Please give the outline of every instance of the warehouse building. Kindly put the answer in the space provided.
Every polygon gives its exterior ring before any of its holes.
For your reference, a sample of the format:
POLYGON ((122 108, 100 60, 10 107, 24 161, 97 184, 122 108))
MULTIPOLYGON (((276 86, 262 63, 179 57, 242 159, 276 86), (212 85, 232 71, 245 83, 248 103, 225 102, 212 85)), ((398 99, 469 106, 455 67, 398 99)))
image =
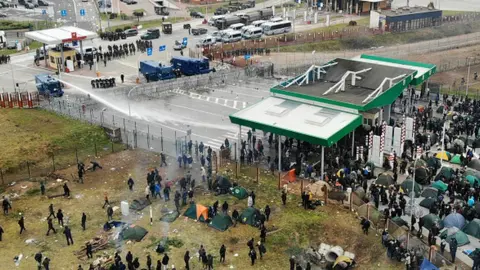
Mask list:
POLYGON ((370 28, 380 29, 391 32, 401 32, 442 25, 442 11, 429 7, 424 7, 416 6, 414 7, 402 7, 397 9, 373 11, 370 12, 370 28))

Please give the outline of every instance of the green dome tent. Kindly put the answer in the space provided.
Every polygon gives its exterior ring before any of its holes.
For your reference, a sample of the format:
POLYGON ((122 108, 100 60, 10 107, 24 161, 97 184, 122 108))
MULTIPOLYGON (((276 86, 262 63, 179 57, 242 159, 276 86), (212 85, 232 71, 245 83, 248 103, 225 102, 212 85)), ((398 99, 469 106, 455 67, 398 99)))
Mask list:
POLYGON ((142 210, 151 204, 151 202, 145 198, 138 198, 140 199, 133 200, 129 207, 132 210, 136 211, 140 211, 142 210))
POLYGON ((423 159, 417 159, 414 163, 416 168, 425 167, 429 166, 428 165, 427 162, 423 159))
POLYGON ((440 229, 444 228, 441 220, 438 215, 432 214, 428 214, 422 217, 424 222, 424 223, 423 227, 429 230, 433 227, 434 224, 437 224, 440 229))
POLYGON ((420 197, 421 187, 418 183, 413 183, 412 179, 410 178, 409 178, 404 181, 403 181, 401 185, 400 185, 406 195, 411 196, 412 188, 412 183, 413 185, 413 189, 415 193, 415 197, 420 197))
POLYGON ((222 190, 226 190, 228 191, 232 186, 232 185, 229 180, 228 177, 217 175, 216 179, 215 180, 212 185, 214 190, 215 190, 218 188, 222 190))
POLYGON ((463 232, 459 230, 459 229, 455 227, 445 229, 440 235, 441 240, 442 239, 446 239, 447 243, 450 243, 452 238, 454 238, 457 240, 458 246, 462 246, 470 243, 470 242, 467 235, 463 232))
POLYGON ((238 186, 235 187, 231 189, 231 194, 235 197, 239 199, 244 199, 248 197, 248 192, 245 188, 238 186))
POLYGON ((392 175, 384 173, 380 173, 382 174, 379 174, 375 182, 375 184, 380 185, 387 187, 393 184, 394 180, 392 175))
POLYGON ((438 196, 438 191, 437 189, 432 187, 428 187, 422 191, 421 196, 427 198, 437 198, 438 196))
POLYGON ((208 208, 202 205, 198 204, 190 204, 189 208, 187 209, 183 215, 189 218, 197 220, 202 222, 206 222, 208 218, 208 208))
POLYGON ((465 177, 469 175, 472 175, 478 178, 479 180, 480 178, 480 172, 476 170, 468 168, 467 168, 465 172, 464 171, 463 176, 465 176, 465 177))
POLYGON ((222 213, 218 213, 210 222, 207 226, 211 227, 220 231, 226 231, 229 227, 233 225, 233 223, 231 217, 222 213))
POLYGON ((478 159, 472 159, 467 165, 468 168, 476 169, 474 170, 480 171, 480 160, 478 159))
POLYGON ((429 181, 428 176, 428 172, 426 168, 424 167, 417 167, 415 170, 415 181, 420 184, 424 185, 428 184, 429 181))
POLYGON ((452 168, 448 167, 442 167, 440 171, 437 175, 435 179, 436 180, 441 180, 443 175, 447 180, 451 180, 453 176, 454 172, 454 170, 452 168))
POLYGON ((467 175, 465 178, 465 180, 469 182, 471 186, 474 186, 474 184, 476 181, 478 185, 479 184, 480 186, 480 180, 475 176, 471 175, 467 175))
POLYGON ((260 222, 260 211, 252 207, 248 207, 240 214, 238 219, 241 223, 250 225, 256 227, 258 227, 260 222))
POLYGON ((466 226, 461 230, 467 234, 477 238, 480 238, 480 219, 474 219, 466 225, 466 226))
POLYGON ((460 154, 456 154, 450 161, 451 163, 456 164, 462 164, 461 157, 461 155, 460 154))
POLYGON ((128 240, 137 241, 137 242, 141 241, 148 232, 147 230, 140 226, 136 225, 132 225, 124 228, 121 233, 121 236, 123 240, 128 240))
POLYGON ((429 167, 434 168, 434 171, 435 173, 437 169, 438 170, 441 166, 441 164, 439 160, 434 157, 431 157, 427 159, 428 168, 429 167))
POLYGON ((426 198, 422 200, 419 205, 428 209, 430 209, 430 208, 436 201, 436 197, 435 199, 433 198, 426 198))
POLYGON ((448 187, 443 181, 439 180, 435 182, 430 186, 434 188, 435 188, 440 191, 443 192, 445 192, 446 191, 448 187))

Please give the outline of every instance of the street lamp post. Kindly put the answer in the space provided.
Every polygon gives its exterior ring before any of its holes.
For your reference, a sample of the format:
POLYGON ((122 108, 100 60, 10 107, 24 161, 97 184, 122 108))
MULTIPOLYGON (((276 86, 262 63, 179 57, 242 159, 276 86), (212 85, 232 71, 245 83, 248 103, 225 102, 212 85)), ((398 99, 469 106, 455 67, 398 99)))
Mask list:
POLYGON ((471 66, 471 58, 473 57, 467 57, 468 65, 467 77, 466 86, 466 97, 468 97, 469 83, 470 74, 471 66))
POLYGON ((127 95, 128 108, 129 112, 129 117, 131 117, 131 111, 130 100, 130 96, 131 92, 137 88, 139 86, 136 86, 134 87, 130 90, 129 91, 127 95))
POLYGON ((141 75, 140 68, 140 57, 146 53, 142 53, 140 54, 139 55, 137 61, 138 72, 137 79, 138 80, 139 80, 141 75))

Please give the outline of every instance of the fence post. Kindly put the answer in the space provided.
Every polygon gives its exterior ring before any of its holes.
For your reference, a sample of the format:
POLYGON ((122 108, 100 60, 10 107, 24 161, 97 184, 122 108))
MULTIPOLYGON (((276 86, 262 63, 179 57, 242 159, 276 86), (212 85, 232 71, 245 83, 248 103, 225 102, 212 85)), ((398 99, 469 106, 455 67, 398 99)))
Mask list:
POLYGON ((352 203, 353 199, 352 201, 353 197, 353 191, 352 193, 351 191, 349 200, 350 204, 350 210, 353 210, 353 201, 352 203))
POLYGON ((325 191, 325 200, 324 198, 325 202, 325 205, 327 205, 328 199, 328 191, 329 193, 328 188, 326 188, 325 191))
POLYGON ((78 150, 76 147, 75 149, 75 153, 77 165, 79 162, 78 154, 78 150))
POLYGON ((56 170, 55 165, 55 160, 53 152, 52 154, 52 159, 53 171, 55 171, 56 170))
POLYGON ((29 161, 27 161, 27 167, 29 178, 31 178, 31 174, 29 165, 29 161))
POLYGON ((115 118, 113 113, 112 116, 112 126, 115 127, 115 118))
POLYGON ((134 139, 134 145, 136 149, 138 147, 137 142, 137 129, 136 120, 134 123, 135 130, 134 139))
POLYGON ((96 142, 95 140, 94 145, 95 157, 97 157, 97 151, 96 142))
POLYGON ((371 220, 369 219, 370 211, 370 204, 367 204, 367 220, 371 220))
POLYGON ((165 150, 164 149, 163 144, 163 128, 161 128, 161 151, 165 150))
POLYGON ((147 148, 150 149, 150 138, 149 129, 149 125, 147 125, 147 148))
POLYGON ((281 172, 278 172, 278 188, 280 191, 281 187, 281 172))
POLYGON ((257 162, 256 171, 256 183, 259 183, 259 176, 260 172, 258 171, 260 171, 259 168, 258 164, 257 162))
POLYGON ((3 173, 3 169, 0 168, 0 175, 2 183, 3 185, 4 183, 4 178, 3 173))
POLYGON ((123 118, 123 122, 125 137, 127 147, 128 149, 128 132, 127 134, 126 129, 125 118, 123 118))
POLYGON ((111 141, 111 149, 112 153, 114 153, 114 149, 113 138, 111 141))
POLYGON ((301 193, 303 193, 304 184, 303 181, 304 183, 303 179, 300 179, 301 183, 301 193))

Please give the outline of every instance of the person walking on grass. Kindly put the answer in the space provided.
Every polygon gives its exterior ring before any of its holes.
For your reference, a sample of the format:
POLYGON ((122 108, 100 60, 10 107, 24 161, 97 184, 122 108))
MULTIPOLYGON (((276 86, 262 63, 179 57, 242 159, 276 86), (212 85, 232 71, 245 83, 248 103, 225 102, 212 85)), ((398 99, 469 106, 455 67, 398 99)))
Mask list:
POLYGON ((63 213, 61 209, 58 209, 57 213, 57 217, 58 223, 62 228, 64 226, 63 217, 64 217, 63 213))
POLYGON ((46 235, 48 236, 50 231, 52 230, 56 235, 56 231, 54 227, 53 226, 53 222, 52 218, 49 217, 47 222, 48 224, 48 229, 46 235))
POLYGON ((220 254, 220 262, 221 262, 225 263, 226 249, 225 245, 223 243, 222 245, 219 252, 220 254))
POLYGON ((20 219, 18 222, 20 229, 20 233, 21 235, 23 231, 26 231, 24 218, 22 215, 20 219))
POLYGON ((85 231, 86 227, 86 221, 87 217, 85 213, 82 213, 81 224, 83 230, 85 231))
POLYGON ((256 258, 257 260, 257 255, 255 249, 251 249, 249 253, 249 256, 251 260, 251 266, 254 266, 255 262, 256 258))
POLYGON ((134 181, 131 174, 130 173, 129 178, 127 182, 128 186, 130 191, 133 191, 134 181))
POLYGON ((186 270, 190 270, 189 266, 189 262, 190 258, 189 251, 187 250, 184 256, 185 268, 186 270))
POLYGON ((55 218, 56 218, 54 211, 54 209, 53 204, 50 204, 49 207, 49 216, 46 218, 49 219, 52 215, 54 219, 55 218))
POLYGON ((67 241, 67 245, 73 244, 71 245, 75 244, 74 243, 71 232, 70 228, 67 226, 66 225, 63 234, 64 232, 65 236, 67 241))

